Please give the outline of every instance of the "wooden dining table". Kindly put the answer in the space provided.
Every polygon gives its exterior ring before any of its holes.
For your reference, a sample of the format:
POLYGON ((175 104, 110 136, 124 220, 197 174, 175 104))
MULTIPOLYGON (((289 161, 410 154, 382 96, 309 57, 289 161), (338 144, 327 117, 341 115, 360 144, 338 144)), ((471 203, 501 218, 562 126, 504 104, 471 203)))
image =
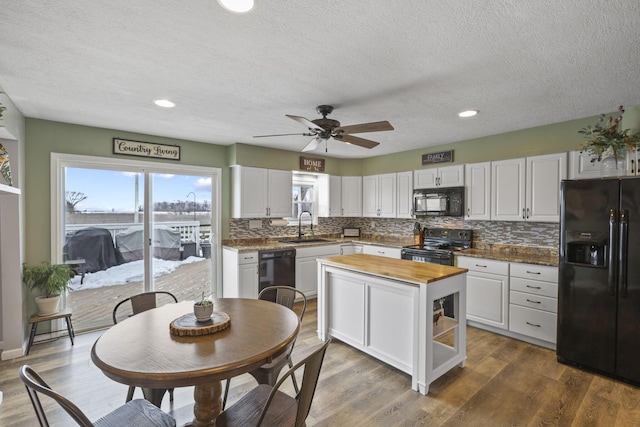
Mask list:
POLYGON ((222 386, 221 381, 253 370, 285 352, 293 342, 300 327, 298 316, 289 308, 268 301, 238 298, 214 299, 214 310, 226 313, 230 318, 229 328, 211 334, 199 336, 178 336, 170 333, 170 322, 193 311, 193 302, 183 302, 167 305, 140 313, 114 325, 98 338, 91 351, 92 362, 108 377, 118 382, 142 388, 146 399, 159 406, 166 389, 194 385, 194 420, 191 425, 197 427, 214 425, 216 416, 222 411, 222 386))

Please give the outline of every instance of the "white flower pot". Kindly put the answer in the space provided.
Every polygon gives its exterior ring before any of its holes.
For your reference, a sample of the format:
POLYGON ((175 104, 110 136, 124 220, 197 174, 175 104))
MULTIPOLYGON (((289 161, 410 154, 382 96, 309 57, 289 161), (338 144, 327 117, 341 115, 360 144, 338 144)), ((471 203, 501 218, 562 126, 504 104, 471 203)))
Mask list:
POLYGON ((196 320, 202 322, 207 321, 210 319, 213 312, 213 307, 214 309, 213 303, 209 305, 204 305, 194 304, 194 314, 196 318, 196 320))
POLYGON ((34 298, 39 311, 37 314, 41 316, 46 315, 50 315, 58 313, 60 311, 59 309, 60 295, 49 297, 41 296, 34 298))

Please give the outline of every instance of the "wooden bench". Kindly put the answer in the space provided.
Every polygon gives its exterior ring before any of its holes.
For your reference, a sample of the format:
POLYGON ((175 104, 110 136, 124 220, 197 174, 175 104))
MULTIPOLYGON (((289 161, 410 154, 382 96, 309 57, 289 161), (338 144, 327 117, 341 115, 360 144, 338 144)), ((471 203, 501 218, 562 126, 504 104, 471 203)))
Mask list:
MULTIPOLYGON (((32 325, 28 344, 26 352, 26 355, 28 355, 31 347, 34 343, 34 339, 36 335, 38 323, 57 319, 64 318, 66 322, 67 330, 72 346, 74 343, 74 336, 75 336, 71 320, 72 310, 68 308, 64 310, 62 310, 57 313, 49 315, 32 315, 29 320, 28 323, 32 325)), ((50 341, 58 338, 53 338, 39 341, 37 343, 50 341)), ((50 333, 61 332, 65 330, 57 330, 55 331, 50 331, 50 333)))

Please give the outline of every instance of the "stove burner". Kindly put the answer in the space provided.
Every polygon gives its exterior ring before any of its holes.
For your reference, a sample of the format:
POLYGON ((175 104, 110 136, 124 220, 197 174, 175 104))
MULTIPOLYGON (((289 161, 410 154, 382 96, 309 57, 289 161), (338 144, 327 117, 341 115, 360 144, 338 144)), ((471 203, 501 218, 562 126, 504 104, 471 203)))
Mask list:
POLYGON ((445 265, 453 265, 453 252, 463 250, 471 247, 472 237, 472 230, 462 229, 425 229, 422 245, 417 245, 405 246, 401 253, 402 258, 417 261, 428 262, 445 265))

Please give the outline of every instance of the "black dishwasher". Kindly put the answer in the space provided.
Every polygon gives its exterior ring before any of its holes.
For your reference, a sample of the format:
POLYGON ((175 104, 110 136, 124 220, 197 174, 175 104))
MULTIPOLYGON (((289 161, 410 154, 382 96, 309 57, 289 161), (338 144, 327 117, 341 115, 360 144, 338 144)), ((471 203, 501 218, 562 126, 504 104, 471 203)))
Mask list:
POLYGON ((295 249, 284 249, 280 250, 259 251, 259 291, 271 286, 286 286, 295 287, 295 257, 296 253, 295 249))

